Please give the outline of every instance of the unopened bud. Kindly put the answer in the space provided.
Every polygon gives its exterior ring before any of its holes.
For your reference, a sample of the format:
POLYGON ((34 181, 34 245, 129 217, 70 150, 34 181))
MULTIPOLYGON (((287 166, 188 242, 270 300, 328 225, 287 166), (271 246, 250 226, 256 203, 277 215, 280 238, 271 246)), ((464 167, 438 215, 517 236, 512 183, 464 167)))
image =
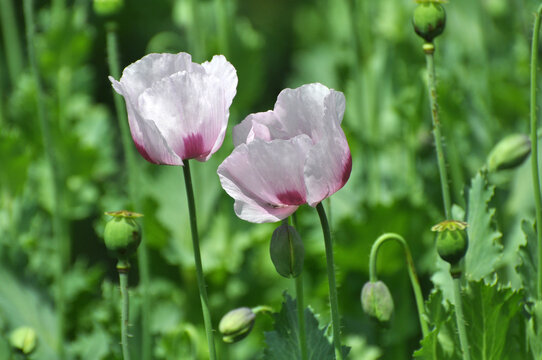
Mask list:
POLYGON ((452 265, 456 265, 464 256, 468 248, 468 241, 466 229, 468 223, 454 220, 446 220, 432 227, 431 230, 438 232, 437 237, 437 251, 440 257, 452 265))
POLYGON ((136 251, 141 241, 141 228, 135 219, 144 215, 123 210, 122 211, 108 212, 105 214, 112 216, 113 218, 107 222, 104 232, 104 239, 106 247, 120 259, 126 259, 136 251))
POLYGON ((94 11, 99 15, 103 16, 107 16, 112 15, 118 13, 123 6, 123 0, 94 0, 93 3, 94 11))
POLYGON ((252 329, 255 321, 255 313, 247 306, 232 310, 224 315, 219 324, 219 330, 223 337, 223 341, 227 343, 232 343, 240 341, 248 335, 252 329))
POLYGON ((528 136, 521 134, 512 134, 507 136, 497 143, 490 153, 487 160, 488 170, 491 171, 495 171, 508 169, 512 169, 522 164, 529 155, 531 151, 531 143, 528 136))
POLYGON ((30 327, 23 326, 18 328, 11 332, 9 339, 10 345, 17 351, 23 354, 28 355, 32 353, 35 349, 37 344, 37 338, 36 333, 34 329, 30 327))
POLYGON ((361 301, 362 307, 365 313, 381 322, 386 322, 390 320, 394 310, 394 302, 388 287, 381 281, 374 282, 368 282, 363 286, 361 294, 361 301))
POLYGON ((446 20, 446 14, 443 6, 437 1, 424 1, 419 3, 414 11, 413 20, 412 20, 415 32, 421 37, 428 42, 432 42, 434 38, 441 34, 445 28, 446 20))
POLYGON ((274 231, 272 237, 270 245, 270 251, 271 259, 278 273, 283 276, 289 278, 299 276, 302 272, 304 260, 304 246, 300 236, 295 228, 286 224, 282 224, 274 231))

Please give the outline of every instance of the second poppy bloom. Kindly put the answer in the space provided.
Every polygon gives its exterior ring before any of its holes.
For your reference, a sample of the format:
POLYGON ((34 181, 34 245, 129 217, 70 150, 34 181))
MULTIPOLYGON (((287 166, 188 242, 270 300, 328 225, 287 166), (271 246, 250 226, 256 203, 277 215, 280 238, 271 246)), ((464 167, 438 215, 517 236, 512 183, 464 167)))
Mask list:
POLYGON ((296 89, 285 89, 279 94, 274 110, 250 115, 233 130, 235 148, 231 155, 219 166, 218 171, 221 183, 226 192, 235 199, 234 209, 237 215, 244 220, 257 223, 278 221, 289 216, 301 205, 307 203, 311 206, 315 206, 344 186, 350 175, 352 163, 349 147, 344 133, 340 125, 344 114, 345 100, 343 93, 328 88, 321 84, 315 83, 302 86, 296 89))
POLYGON ((193 158, 200 161, 207 161, 222 145, 226 130, 229 114, 229 109, 235 96, 238 79, 235 68, 221 55, 214 56, 211 61, 202 64, 192 63, 190 54, 181 53, 177 54, 150 54, 125 68, 120 81, 109 77, 115 91, 125 97, 131 134, 137 149, 144 158, 152 163, 171 165, 183 165, 183 160, 193 158))

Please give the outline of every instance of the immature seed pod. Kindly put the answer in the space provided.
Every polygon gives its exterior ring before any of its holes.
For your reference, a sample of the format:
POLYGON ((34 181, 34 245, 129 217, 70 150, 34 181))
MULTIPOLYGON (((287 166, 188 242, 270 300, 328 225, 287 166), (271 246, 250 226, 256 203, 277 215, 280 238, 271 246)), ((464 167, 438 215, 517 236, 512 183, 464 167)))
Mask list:
POLYGON ((108 212, 105 214, 112 216, 113 218, 107 222, 104 232, 104 240, 106 247, 120 259, 126 259, 136 251, 141 241, 141 228, 135 219, 144 215, 123 210, 122 211, 108 212))
POLYGON ((103 16, 107 16, 112 15, 118 13, 123 6, 123 0, 93 0, 93 7, 96 14, 103 16))
POLYGON ((456 265, 464 256, 468 248, 468 239, 466 229, 468 223, 454 220, 446 220, 434 226, 430 230, 438 232, 436 244, 438 253, 441 258, 452 265, 456 265))
POLYGON ((432 42, 434 38, 441 34, 445 28, 446 20, 446 14, 443 6, 437 1, 424 1, 419 3, 414 11, 413 20, 412 20, 415 32, 421 37, 428 42, 432 42))
POLYGON ((18 328, 11 332, 9 338, 9 342, 12 347, 17 351, 23 354, 28 355, 32 353, 35 349, 37 344, 37 338, 36 333, 34 329, 30 327, 23 326, 18 328))
POLYGON ((219 324, 219 330, 223 337, 223 341, 227 343, 234 343, 240 341, 248 335, 252 329, 255 321, 255 314, 249 307, 243 307, 232 310, 224 315, 219 324))
POLYGON ((304 247, 300 236, 295 228, 286 224, 281 224, 273 233, 270 245, 270 255, 277 272, 282 276, 289 278, 299 276, 302 272, 304 260, 304 247))
POLYGON ((381 281, 372 282, 370 281, 363 286, 361 294, 361 302, 363 310, 365 313, 381 322, 388 322, 393 314, 394 308, 394 302, 388 287, 381 281))
POLYGON ((512 134, 505 137, 497 143, 488 156, 487 162, 488 170, 492 172, 501 170, 512 169, 522 164, 531 153, 531 143, 529 137, 523 134, 512 134))

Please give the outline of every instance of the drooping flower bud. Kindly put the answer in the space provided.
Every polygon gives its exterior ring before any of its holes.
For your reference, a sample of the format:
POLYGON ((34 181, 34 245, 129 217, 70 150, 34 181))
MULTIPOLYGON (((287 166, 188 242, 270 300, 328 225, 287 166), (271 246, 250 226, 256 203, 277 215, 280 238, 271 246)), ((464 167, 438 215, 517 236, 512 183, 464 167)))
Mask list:
POLYGON ((37 338, 36 333, 34 329, 30 327, 23 326, 18 328, 11 332, 9 339, 10 345, 17 351, 23 354, 28 355, 32 353, 35 349, 37 344, 37 338))
POLYGON ((440 257, 452 265, 456 265, 464 256, 468 248, 468 239, 466 229, 468 223, 454 220, 446 220, 432 227, 431 230, 438 232, 437 237, 437 251, 440 257))
POLYGON ((114 217, 106 224, 104 232, 104 239, 106 247, 116 255, 120 259, 126 259, 136 251, 141 241, 141 228, 135 219, 142 216, 142 214, 121 210, 123 211, 110 212, 106 212, 106 214, 114 217))
POLYGON ((255 313, 249 307, 243 307, 232 310, 223 316, 219 324, 219 330, 223 337, 223 341, 227 343, 234 343, 240 341, 248 335, 252 329, 255 321, 255 313))
POLYGON ((361 302, 363 310, 365 313, 381 322, 388 322, 393 314, 394 308, 394 302, 388 287, 381 281, 372 282, 370 281, 363 286, 361 294, 361 302))
POLYGON ((415 32, 421 37, 428 42, 432 42, 434 38, 441 34, 445 28, 446 20, 446 14, 444 8, 439 1, 430 0, 428 1, 424 1, 419 3, 414 11, 413 20, 412 20, 415 32))
POLYGON ((529 137, 523 134, 512 134, 505 137, 497 143, 488 156, 487 162, 488 170, 493 172, 501 170, 512 169, 522 164, 531 152, 531 143, 529 137))
POLYGON ((123 6, 124 0, 93 0, 93 7, 96 14, 103 16, 107 16, 112 15, 118 13, 123 6))
POLYGON ((274 230, 270 245, 270 251, 271 259, 278 273, 287 278, 296 277, 300 275, 303 269, 304 257, 304 246, 300 236, 295 228, 286 224, 283 224, 274 230))

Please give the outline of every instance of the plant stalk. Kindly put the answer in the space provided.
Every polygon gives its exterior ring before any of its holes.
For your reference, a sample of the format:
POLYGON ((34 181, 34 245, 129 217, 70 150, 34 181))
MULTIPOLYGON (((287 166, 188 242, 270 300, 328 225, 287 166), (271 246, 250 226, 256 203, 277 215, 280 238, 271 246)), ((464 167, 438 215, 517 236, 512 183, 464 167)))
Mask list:
POLYGON ((440 119, 439 118, 437 97, 435 68, 434 63, 434 44, 430 43, 425 43, 423 47, 426 57, 426 61, 428 77, 428 88, 431 111, 433 126, 433 132, 436 148, 438 166, 440 177, 442 193, 446 219, 451 219, 451 200, 448 176, 442 140, 440 119))
POLYGON ((68 243, 69 239, 66 235, 66 230, 64 221, 62 217, 62 185, 55 152, 54 142, 46 112, 46 106, 35 49, 35 36, 33 4, 33 0, 24 0, 24 15, 27 40, 27 48, 31 71, 36 88, 36 95, 37 115, 41 132, 45 155, 52 178, 52 187, 50 189, 53 201, 52 208, 52 220, 53 236, 56 240, 58 264, 55 276, 56 291, 55 296, 55 300, 57 319, 57 349, 59 359, 64 359, 65 355, 64 347, 65 317, 66 307, 64 283, 64 276, 69 260, 69 250, 68 243))
MULTIPOLYGON (((139 181, 139 173, 137 170, 135 156, 128 121, 123 103, 122 96, 113 91, 113 96, 125 159, 125 165, 128 175, 127 179, 130 199, 133 207, 137 211, 140 207, 140 202, 137 190, 139 181)), ((148 255, 148 249, 145 242, 142 242, 137 252, 142 292, 142 360, 151 360, 152 340, 150 330, 150 306, 151 306, 149 293, 150 273, 148 255)), ((106 40, 108 64, 110 73, 115 79, 119 79, 121 75, 120 72, 118 44, 116 29, 116 23, 111 22, 106 25, 106 40)))
POLYGON ((329 298, 331 310, 332 329, 333 335, 333 341, 335 349, 335 355, 337 360, 343 360, 341 345, 340 330, 340 323, 338 307, 338 300, 335 276, 335 268, 333 256, 333 247, 330 230, 325 211, 321 202, 316 207, 320 220, 324 237, 325 250, 326 254, 327 270, 329 289, 329 298))
POLYGON ((183 171, 185 182, 190 218, 190 225, 191 229, 195 263, 197 276, 197 280, 199 289, 205 328, 209 350, 211 360, 216 360, 216 353, 214 341, 211 316, 203 271, 200 251, 195 204, 191 177, 189 163, 188 159, 184 161, 183 171))
POLYGON ((0 15, 5 52, 8 70, 12 87, 16 84, 23 69, 23 55, 17 23, 12 1, 10 0, 0 0, 0 15))
POLYGON ((419 320, 424 339, 429 334, 429 330, 425 315, 425 310, 423 297, 411 253, 408 244, 401 235, 393 233, 385 233, 376 240, 371 249, 370 258, 370 266, 369 270, 371 282, 377 282, 377 271, 376 267, 377 261, 377 255, 381 245, 390 240, 396 240, 402 245, 405 255, 409 276, 417 307, 419 320))
POLYGON ((459 335, 460 342, 463 358, 463 360, 470 360, 470 354, 469 345, 466 333, 465 323, 462 309, 461 290, 461 284, 459 278, 453 278, 454 286, 454 298, 456 319, 457 327, 459 335))
POLYGON ((125 360, 130 360, 130 356, 128 344, 129 310, 129 304, 128 281, 128 274, 130 267, 128 261, 123 260, 119 260, 117 264, 117 270, 119 274, 119 278, 121 297, 122 301, 121 318, 121 342, 123 358, 125 360))
POLYGON ((538 42, 541 23, 542 7, 542 3, 535 14, 535 19, 533 32, 530 71, 531 69, 530 104, 530 112, 531 142, 532 149, 531 152, 531 167, 534 195, 536 214, 536 225, 538 252, 538 274, 537 289, 538 299, 542 300, 542 212, 542 196, 540 186, 540 180, 538 160, 537 118, 537 103, 536 99, 537 83, 538 42))

